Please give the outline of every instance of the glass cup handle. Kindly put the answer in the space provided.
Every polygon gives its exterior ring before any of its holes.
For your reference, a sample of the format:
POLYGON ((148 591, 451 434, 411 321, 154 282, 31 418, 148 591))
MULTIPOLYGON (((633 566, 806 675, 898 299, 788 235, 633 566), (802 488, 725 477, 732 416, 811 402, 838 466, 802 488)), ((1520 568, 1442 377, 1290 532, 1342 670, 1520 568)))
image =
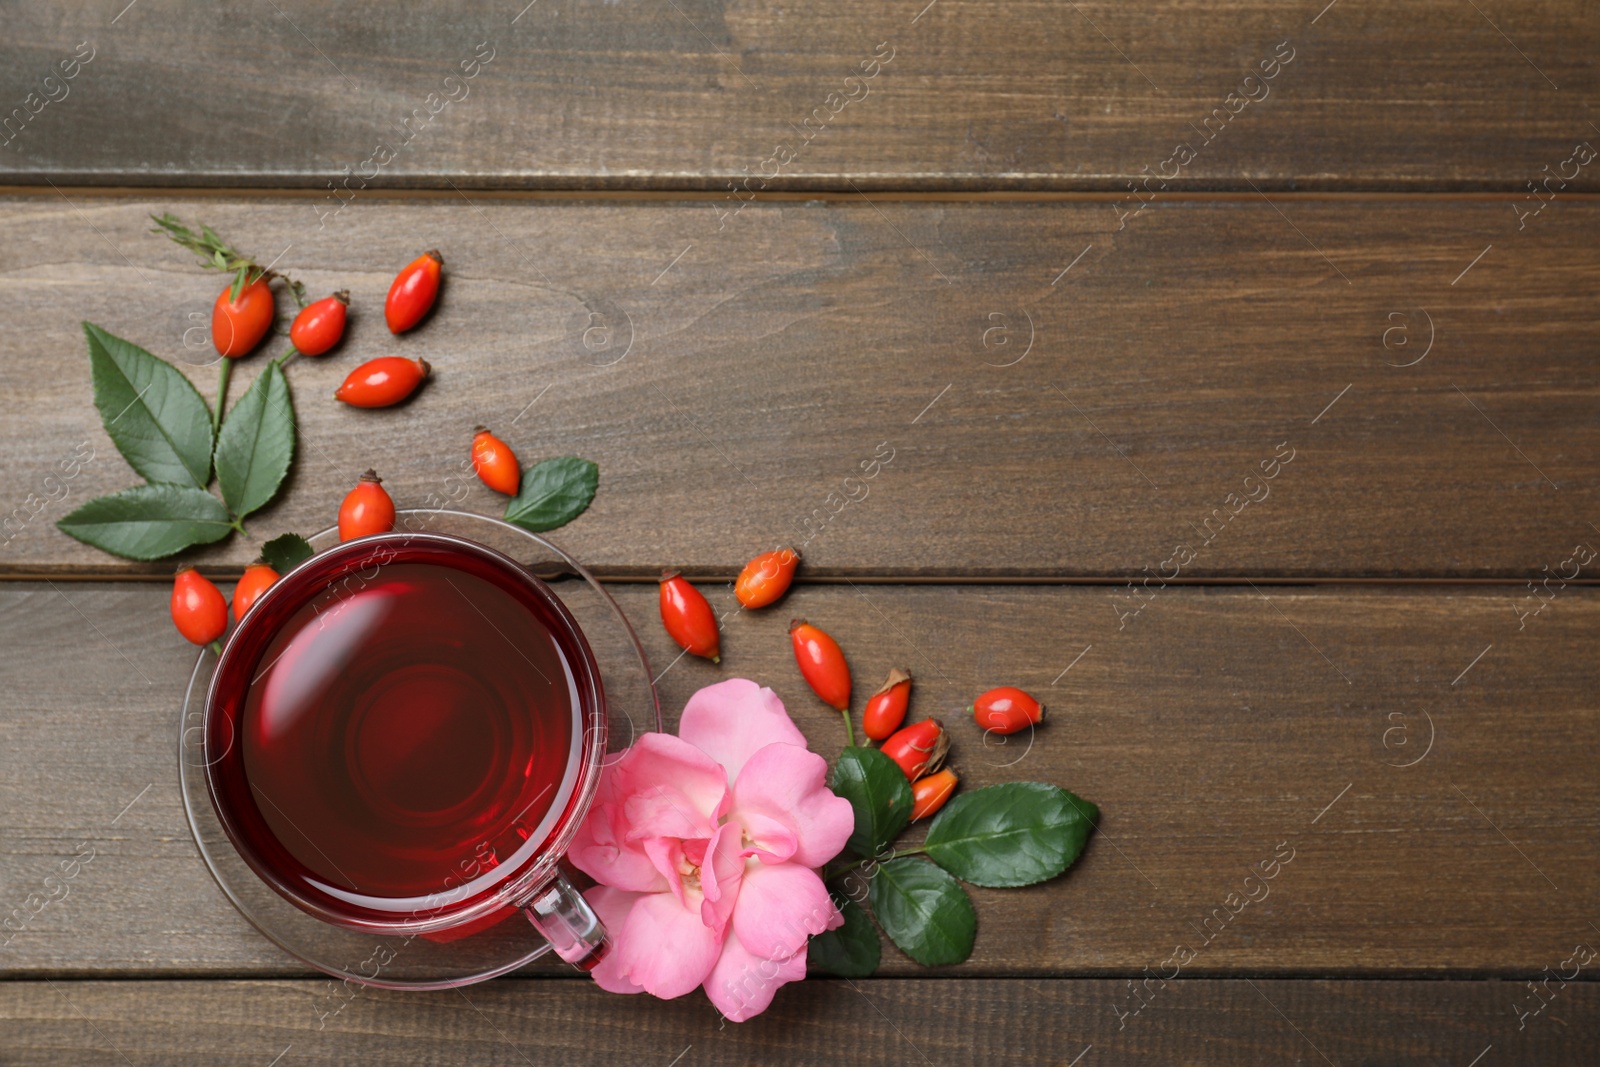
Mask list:
POLYGON ((564 876, 558 874, 554 880, 536 893, 532 901, 524 907, 524 912, 535 927, 548 941, 561 958, 584 971, 592 970, 612 947, 607 931, 583 897, 564 876))

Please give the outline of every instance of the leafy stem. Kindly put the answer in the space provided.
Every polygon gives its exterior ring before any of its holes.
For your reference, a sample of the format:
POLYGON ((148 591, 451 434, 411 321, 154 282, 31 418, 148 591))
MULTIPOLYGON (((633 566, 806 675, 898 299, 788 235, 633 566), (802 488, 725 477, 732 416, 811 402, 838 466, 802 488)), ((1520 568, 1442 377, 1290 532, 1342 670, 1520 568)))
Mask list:
POLYGON ((212 435, 214 440, 220 430, 226 396, 233 360, 225 355, 220 362, 216 401, 212 416, 212 435))

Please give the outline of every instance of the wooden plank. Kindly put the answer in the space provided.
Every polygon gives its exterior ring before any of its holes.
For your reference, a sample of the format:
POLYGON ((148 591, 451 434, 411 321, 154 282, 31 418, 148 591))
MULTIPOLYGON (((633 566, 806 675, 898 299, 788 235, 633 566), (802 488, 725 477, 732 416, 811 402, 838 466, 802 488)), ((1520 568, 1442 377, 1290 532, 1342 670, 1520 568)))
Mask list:
POLYGON ((14 136, 0 163, 6 181, 104 184, 289 185, 319 190, 355 171, 352 187, 700 188, 725 193, 732 181, 786 188, 1081 188, 1123 191, 1143 174, 1169 174, 1180 187, 1377 188, 1495 188, 1520 194, 1594 135, 1582 103, 1595 95, 1594 14, 1579 0, 1469 7, 1447 0, 1380 5, 1221 3, 1200 10, 1176 0, 1131 4, 988 0, 930 5, 924 0, 871 9, 837 0, 801 4, 690 2, 644 7, 567 2, 472 4, 404 14, 370 2, 333 9, 298 0, 234 11, 201 2, 143 3, 134 8, 18 11, 9 22, 0 60, 14 136), (1194 148, 1193 161, 1166 164, 1179 143, 1194 148))
MULTIPOLYGON (((676 654, 655 618, 653 588, 617 587, 658 669, 669 728, 690 692, 721 677, 745 675, 777 689, 815 749, 832 757, 844 742, 838 717, 803 689, 784 634, 791 614, 811 618, 841 641, 857 672, 857 705, 892 665, 917 675, 913 712, 946 720, 965 788, 1018 779, 1054 781, 1099 804, 1105 821, 1083 857, 1061 880, 1021 890, 971 890, 981 918, 975 952, 953 975, 1125 975, 1162 967, 1180 945, 1194 952, 1183 975, 1536 975, 1595 937, 1588 908, 1600 885, 1591 857, 1600 809, 1594 765, 1600 593, 1568 587, 1519 630, 1517 590, 1324 590, 1177 589, 1160 592, 1121 631, 1111 590, 1074 587, 829 586, 798 587, 778 609, 728 618, 722 668, 676 654), (1017 684, 1043 695, 1052 712, 1033 740, 989 746, 960 708, 994 684, 1017 684), (1266 899, 1241 904, 1252 864, 1275 870, 1266 899)), ((0 902, 10 915, 84 842, 96 852, 62 898, 21 923, 0 960, 9 975, 283 976, 304 973, 238 918, 211 882, 188 837, 172 761, 180 698, 193 655, 165 623, 166 591, 148 583, 7 583, 0 587, 0 646, 7 650, 6 684, 0 691, 0 902)), ((884 974, 926 974, 889 948, 884 974)), ((705 587, 718 611, 731 604, 726 587, 705 587)))
POLYGON ((11 982, 0 984, 0 1018, 6 1021, 8 1051, 36 1064, 264 1064, 281 1055, 284 1063, 404 1062, 410 1064, 667 1064, 675 1055, 692 1064, 853 1062, 862 1064, 947 1063, 1037 1064, 1442 1063, 1465 1065, 1493 1049, 1486 1062, 1589 1063, 1600 1028, 1600 989, 1593 982, 1551 983, 1547 1010, 1518 1028, 1513 1006, 1536 997, 1521 982, 1182 980, 1155 987, 1145 1014, 1122 1019, 1119 1006, 1129 996, 1125 979, 809 981, 782 989, 767 1014, 745 1024, 723 1024, 698 992, 671 1002, 642 997, 621 1001, 582 980, 532 981, 508 979, 458 992, 423 994, 365 990, 326 1020, 329 983, 306 981, 11 982))
MULTIPOLYGON (((0 200, 0 253, 9 286, 0 385, 12 415, 0 425, 0 499, 10 511, 0 571, 14 574, 168 575, 171 564, 127 565, 69 539, 52 525, 74 505, 135 482, 98 424, 78 320, 89 319, 182 365, 208 394, 216 381, 206 326, 218 282, 148 230, 147 214, 172 208, 272 257, 319 292, 351 288, 356 319, 343 351, 290 367, 302 432, 297 468, 281 501, 249 519, 255 539, 325 526, 359 470, 375 465, 403 506, 458 499, 471 509, 497 511, 501 499, 457 472, 476 422, 496 426, 528 462, 574 452, 600 462, 602 487, 591 511, 560 534, 600 574, 652 576, 664 565, 728 577, 757 549, 794 541, 816 576, 1539 577, 1589 536, 1600 481, 1592 291, 1600 269, 1600 203, 1555 201, 1522 232, 1505 202, 1371 201, 1159 201, 1122 223, 1112 203, 953 204, 777 203, 750 206, 719 235, 712 205, 358 201, 322 230, 308 201, 75 199, 50 196, 0 200), (427 357, 435 379, 404 409, 374 412, 338 406, 327 395, 360 359, 391 352, 427 357), (393 339, 376 315, 394 268, 433 245, 444 247, 449 279, 438 315, 417 333, 393 339)), ((248 562, 260 541, 237 538, 192 558, 226 568, 248 562)), ((266 360, 255 356, 235 378, 235 398, 266 360)))

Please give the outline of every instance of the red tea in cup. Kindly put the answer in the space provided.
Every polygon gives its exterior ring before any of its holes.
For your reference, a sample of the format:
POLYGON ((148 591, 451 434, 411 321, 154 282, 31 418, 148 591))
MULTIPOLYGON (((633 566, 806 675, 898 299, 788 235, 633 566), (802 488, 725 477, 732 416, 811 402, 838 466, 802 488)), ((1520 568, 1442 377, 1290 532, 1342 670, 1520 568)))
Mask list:
POLYGON ((508 558, 469 541, 433 534, 393 534, 353 541, 315 557, 271 587, 232 635, 211 683, 205 726, 207 782, 219 819, 246 862, 281 894, 310 913, 343 926, 396 932, 446 930, 524 905, 555 877, 555 867, 593 793, 605 742, 604 699, 592 654, 573 618, 550 589, 508 558))

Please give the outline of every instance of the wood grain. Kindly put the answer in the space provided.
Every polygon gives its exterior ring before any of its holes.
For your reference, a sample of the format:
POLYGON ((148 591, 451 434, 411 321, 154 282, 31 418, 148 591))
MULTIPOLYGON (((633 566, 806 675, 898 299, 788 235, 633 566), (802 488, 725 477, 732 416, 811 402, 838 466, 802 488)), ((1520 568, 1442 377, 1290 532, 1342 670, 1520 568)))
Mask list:
MULTIPOLYGON (((1591 766, 1600 670, 1589 651, 1600 628, 1600 594, 1567 588, 1519 630, 1515 591, 1489 590, 1164 590, 1120 631, 1111 593, 1100 588, 837 586, 800 587, 777 609, 727 619, 722 668, 676 654, 655 620, 653 588, 618 587, 657 667, 669 728, 690 692, 723 676, 748 676, 777 689, 815 749, 832 756, 844 742, 837 716, 804 690, 784 634, 790 615, 804 615, 834 634, 852 660, 859 704, 892 665, 917 676, 912 713, 946 720, 965 789, 1014 779, 1055 781, 1100 805, 1104 824, 1080 861, 1059 880, 1022 890, 971 890, 981 920, 972 960, 941 975, 1117 976, 1159 970, 1180 944, 1195 952, 1183 976, 1532 976, 1597 938, 1587 908, 1600 886, 1591 858, 1600 794, 1591 766), (1016 683, 1043 696, 1052 712, 1034 738, 988 746, 962 709, 979 690, 1016 683), (1268 866, 1284 852, 1265 900, 1240 905, 1252 865, 1268 866)), ((178 794, 172 746, 191 652, 168 627, 163 588, 141 583, 7 583, 0 587, 0 642, 7 650, 7 681, 0 694, 0 900, 9 915, 84 841, 96 851, 63 898, 21 925, 0 957, 9 975, 285 976, 305 973, 247 926, 213 886, 190 841, 178 794)), ((927 975, 887 948, 883 974, 927 975)), ((717 611, 731 605, 726 587, 705 587, 717 611)))
MULTIPOLYGON (((914 0, 874 9, 837 0, 792 4, 698 0, 646 6, 560 1, 457 4, 398 15, 371 1, 332 9, 300 0, 222 9, 194 0, 15 11, 0 49, 1 106, 31 114, 0 158, 4 181, 100 184, 289 185, 321 190, 353 171, 382 186, 716 189, 766 174, 775 189, 1124 189, 1143 174, 1169 173, 1182 188, 1262 188, 1499 189, 1520 194, 1593 135, 1585 107, 1596 91, 1594 11, 1578 0, 1495 6, 1428 0, 1385 5, 1145 2, 1140 4, 914 0), (70 82, 43 83, 83 42, 91 59, 70 82), (1198 157, 1181 170, 1159 167, 1181 142, 1195 145, 1198 157), (1266 83, 1243 81, 1276 54, 1294 57, 1266 83), (876 53, 892 57, 866 81, 847 81, 876 53)), ((1587 170, 1573 187, 1596 188, 1587 170)))
MULTIPOLYGON (((99 426, 79 322, 86 318, 183 366, 209 395, 216 373, 205 327, 218 282, 148 230, 147 214, 169 209, 208 223, 324 292, 350 287, 356 320, 343 350, 289 367, 302 432, 296 467, 279 502, 249 518, 252 535, 193 555, 202 564, 237 569, 272 535, 324 527, 359 470, 375 465, 403 506, 455 501, 496 512, 502 500, 459 472, 474 423, 495 426, 528 462, 576 452, 599 462, 602 486, 592 509, 558 536, 602 575, 651 577, 664 565, 729 577, 758 549, 797 542, 812 576, 1146 577, 1541 577, 1593 531, 1600 480, 1593 291, 1600 278, 1600 203, 1556 200, 1521 232, 1507 203, 1415 201, 1158 201, 1120 226, 1112 203, 958 204, 836 202, 751 205, 720 230, 708 202, 622 204, 358 201, 322 230, 306 201, 69 199, 54 195, 0 200, 0 256, 11 295, 1 312, 0 385, 12 414, 0 425, 0 501, 9 512, 0 570, 11 575, 167 575, 172 564, 129 565, 69 539, 52 525, 73 506, 136 482, 99 426), (403 409, 361 412, 327 398, 357 361, 391 352, 427 357, 435 378, 403 409), (376 316, 394 268, 432 245, 444 248, 448 279, 439 311, 421 331, 393 339, 376 316), (80 445, 95 455, 72 480, 52 477, 80 445)), ((235 375, 235 399, 266 359, 257 355, 235 375)))
POLYGON ((1079 1055, 1083 1064, 1438 1063, 1465 1065, 1492 1047, 1493 1062, 1588 1063, 1600 1031, 1600 989, 1593 982, 1553 983, 1547 1009, 1519 1030, 1513 1006, 1534 996, 1521 982, 1180 980, 1154 992, 1146 1014, 1121 1021, 1114 1007, 1127 997, 1126 983, 1114 980, 876 980, 860 984, 817 979, 785 987, 766 1014, 745 1024, 722 1024, 698 992, 672 1002, 640 997, 622 1002, 581 980, 535 981, 508 979, 454 993, 363 992, 332 1019, 323 1019, 327 983, 278 981, 11 982, 0 984, 0 1018, 6 1022, 8 1052, 36 1064, 265 1064, 281 1054, 285 1063, 528 1064, 668 1064, 676 1054, 691 1064, 851 1062, 870 1065, 916 1063, 1067 1064, 1079 1055))

